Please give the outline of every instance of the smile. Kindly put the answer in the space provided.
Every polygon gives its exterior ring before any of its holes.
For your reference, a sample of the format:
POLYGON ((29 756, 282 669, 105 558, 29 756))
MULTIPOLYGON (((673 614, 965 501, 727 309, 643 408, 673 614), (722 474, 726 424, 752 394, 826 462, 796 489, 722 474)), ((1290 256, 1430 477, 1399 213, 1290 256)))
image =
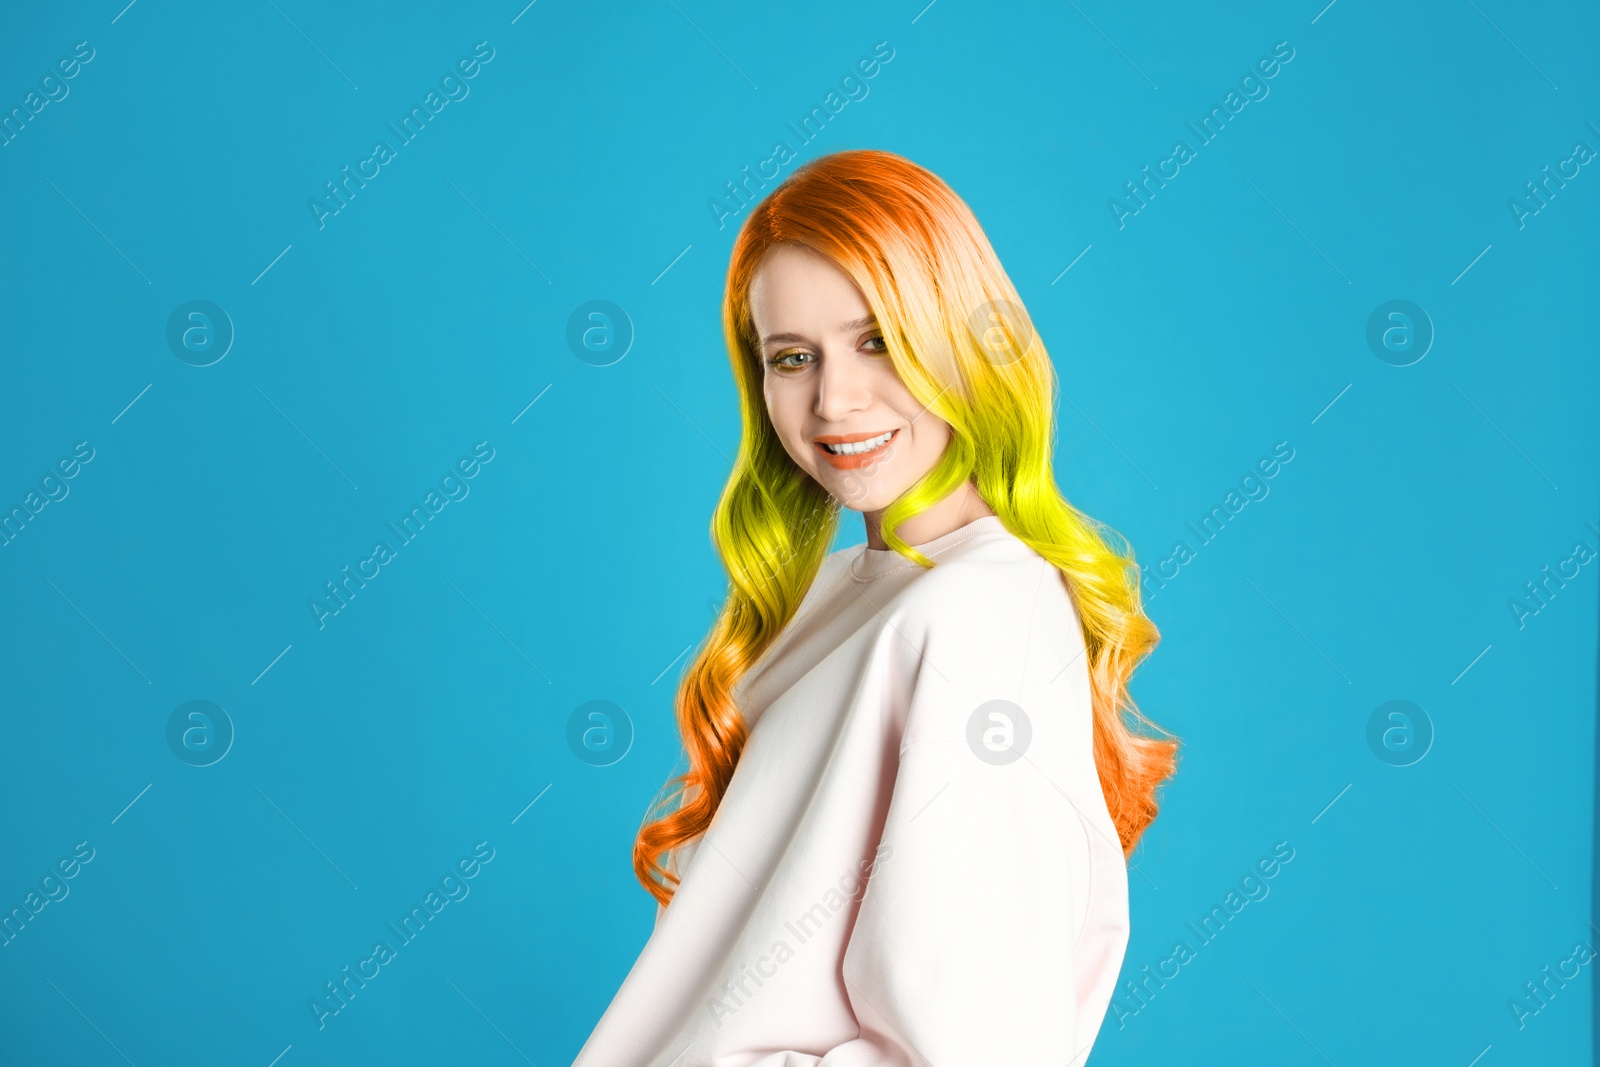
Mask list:
POLYGON ((893 435, 895 431, 890 431, 861 441, 838 444, 821 443, 824 448, 835 455, 847 455, 868 452, 875 450, 888 442, 893 435))
POLYGON ((868 437, 851 440, 840 440, 828 441, 819 439, 813 443, 823 458, 831 465, 840 469, 859 468, 881 456, 898 433, 898 429, 868 437))

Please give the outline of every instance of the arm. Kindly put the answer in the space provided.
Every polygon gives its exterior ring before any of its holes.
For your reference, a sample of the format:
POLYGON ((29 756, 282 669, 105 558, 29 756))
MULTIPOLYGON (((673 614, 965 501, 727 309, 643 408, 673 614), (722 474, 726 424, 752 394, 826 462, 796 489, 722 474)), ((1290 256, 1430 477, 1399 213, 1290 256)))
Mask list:
MULTIPOLYGON (((702 838, 697 838, 669 852, 665 865, 670 872, 681 880, 686 872, 702 838)), ((654 926, 659 927, 662 917, 666 914, 667 904, 658 904, 654 926)))

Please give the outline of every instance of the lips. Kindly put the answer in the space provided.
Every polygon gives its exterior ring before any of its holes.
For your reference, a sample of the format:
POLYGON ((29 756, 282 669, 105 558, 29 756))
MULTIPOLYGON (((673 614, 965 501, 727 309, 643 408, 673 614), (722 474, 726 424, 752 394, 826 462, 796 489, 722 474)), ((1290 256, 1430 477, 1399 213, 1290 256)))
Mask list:
POLYGON ((820 457, 836 469, 858 469, 885 457, 898 436, 898 427, 894 430, 840 435, 822 435, 814 438, 814 447, 820 457), (841 455, 831 452, 823 446, 855 443, 881 437, 886 433, 890 436, 879 446, 869 451, 841 455))

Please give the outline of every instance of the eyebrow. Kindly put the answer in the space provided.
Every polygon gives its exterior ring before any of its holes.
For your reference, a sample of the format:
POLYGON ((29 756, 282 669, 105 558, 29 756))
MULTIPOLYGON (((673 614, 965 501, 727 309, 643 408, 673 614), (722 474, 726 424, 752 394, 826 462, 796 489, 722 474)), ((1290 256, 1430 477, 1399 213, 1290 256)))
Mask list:
MULTIPOLYGON (((773 333, 762 339, 762 346, 765 347, 775 343, 786 342, 793 342, 806 343, 809 339, 796 333, 773 333)), ((870 315, 843 323, 838 328, 842 333, 877 324, 875 315, 870 315)))

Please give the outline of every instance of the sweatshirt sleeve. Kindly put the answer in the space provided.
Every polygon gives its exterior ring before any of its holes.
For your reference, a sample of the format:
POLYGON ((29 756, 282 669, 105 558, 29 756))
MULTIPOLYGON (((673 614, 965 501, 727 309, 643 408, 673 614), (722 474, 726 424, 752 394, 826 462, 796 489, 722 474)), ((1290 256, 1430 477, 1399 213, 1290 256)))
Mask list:
POLYGON ((887 711, 904 723, 896 779, 874 863, 844 955, 842 976, 861 1034, 821 1056, 786 1051, 764 1057, 750 1067, 1034 1067, 1082 1067, 1099 1021, 1078 1018, 1075 945, 1087 910, 1091 835, 1105 830, 1085 814, 1104 803, 1092 756, 1090 693, 1080 623, 1057 570, 1040 559, 1040 568, 1021 568, 1021 580, 981 581, 982 574, 943 582, 915 616, 899 624, 909 642, 902 681, 891 682, 887 711))

